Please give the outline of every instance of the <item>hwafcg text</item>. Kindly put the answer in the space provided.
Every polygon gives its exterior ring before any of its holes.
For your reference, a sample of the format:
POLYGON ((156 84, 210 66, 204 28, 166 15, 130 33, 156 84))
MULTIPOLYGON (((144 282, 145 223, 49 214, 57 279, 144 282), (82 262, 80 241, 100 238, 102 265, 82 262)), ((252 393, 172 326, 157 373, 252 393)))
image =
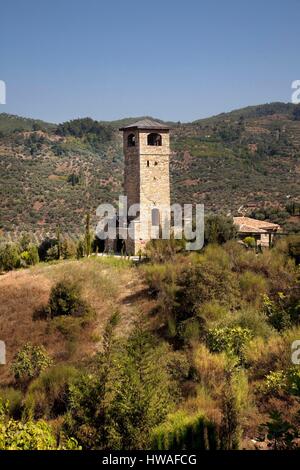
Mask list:
POLYGON ((196 455, 179 454, 171 455, 166 454, 162 455, 154 454, 147 454, 144 458, 139 458, 135 456, 115 456, 111 455, 102 458, 102 464, 107 465, 125 465, 131 468, 135 466, 138 462, 142 462, 147 465, 153 465, 161 464, 165 465, 188 464, 194 465, 197 463, 197 459, 196 455))

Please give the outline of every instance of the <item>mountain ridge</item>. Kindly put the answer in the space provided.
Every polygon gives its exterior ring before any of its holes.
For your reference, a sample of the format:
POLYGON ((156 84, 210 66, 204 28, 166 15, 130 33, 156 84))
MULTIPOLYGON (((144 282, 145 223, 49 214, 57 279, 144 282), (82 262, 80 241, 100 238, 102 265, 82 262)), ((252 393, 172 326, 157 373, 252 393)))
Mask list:
MULTIPOLYGON (((0 228, 5 232, 18 233, 23 230, 38 232, 54 232, 58 223, 64 231, 75 231, 82 227, 85 213, 90 211, 93 215, 97 206, 102 202, 114 202, 122 192, 123 166, 122 135, 117 129, 142 117, 131 117, 113 121, 96 121, 89 118, 79 118, 60 124, 53 124, 42 121, 1 113, 0 119, 0 228)), ((270 103, 244 108, 187 123, 176 122, 171 124, 171 193, 173 202, 186 203, 204 203, 207 211, 236 214, 242 205, 248 215, 256 210, 262 217, 264 211, 274 210, 281 213, 276 221, 281 222, 289 218, 285 206, 291 201, 299 202, 300 144, 300 121, 297 113, 299 107, 290 103, 270 103)), ((150 117, 164 123, 171 123, 150 117)))

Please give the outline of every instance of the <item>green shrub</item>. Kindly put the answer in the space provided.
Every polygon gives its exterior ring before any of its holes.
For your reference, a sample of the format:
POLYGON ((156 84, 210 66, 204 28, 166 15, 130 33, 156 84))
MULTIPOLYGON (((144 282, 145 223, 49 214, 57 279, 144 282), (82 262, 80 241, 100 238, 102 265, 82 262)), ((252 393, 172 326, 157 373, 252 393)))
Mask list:
POLYGON ((23 395, 21 391, 13 388, 14 387, 5 387, 1 389, 0 390, 0 402, 5 403, 3 404, 7 403, 7 411, 9 416, 17 419, 21 417, 23 406, 22 402, 23 400, 23 395))
POLYGON ((286 373, 282 370, 278 370, 280 371, 271 371, 265 378, 265 380, 262 387, 262 392, 265 394, 277 395, 280 392, 285 390, 287 386, 287 380, 286 373))
POLYGON ((67 409, 68 397, 68 392, 70 383, 75 380, 78 374, 77 370, 71 366, 62 364, 54 366, 42 372, 39 377, 32 381, 28 389, 25 400, 25 410, 28 417, 35 418, 46 418, 51 419, 65 413, 67 409))
POLYGON ((204 303, 199 307, 197 314, 205 323, 205 324, 209 326, 221 323, 227 320, 231 313, 226 306, 223 305, 219 302, 215 300, 211 300, 204 303))
POLYGON ((158 450, 174 450, 178 451, 187 450, 216 450, 218 447, 218 440, 216 426, 202 415, 189 416, 184 411, 179 411, 176 413, 168 416, 168 420, 153 430, 152 435, 152 440, 151 449, 158 450))
POLYGON ((220 428, 220 446, 222 450, 237 450, 239 447, 241 434, 240 417, 240 409, 237 394, 233 382, 232 377, 227 376, 224 385, 223 393, 221 403, 222 416, 222 420, 220 428))
POLYGON ((203 331, 201 318, 193 317, 195 318, 190 318, 186 320, 182 321, 178 327, 178 334, 184 345, 191 345, 197 343, 201 337, 203 331))
POLYGON ((274 334, 274 328, 268 323, 267 318, 265 314, 254 307, 250 306, 251 307, 246 307, 239 311, 235 312, 231 315, 231 319, 227 320, 226 326, 239 326, 244 329, 248 329, 251 333, 253 337, 258 337, 267 338, 274 334))
POLYGON ((27 250, 22 252, 20 255, 21 260, 25 266, 34 265, 38 263, 39 262, 39 258, 38 249, 35 245, 31 244, 29 244, 27 250))
POLYGON ((27 421, 17 421, 8 417, 8 407, 0 402, 0 450, 70 450, 81 449, 75 439, 71 438, 66 438, 62 434, 59 439, 59 444, 57 444, 57 438, 51 426, 44 421, 39 421, 35 422, 31 420, 27 421))
POLYGON ((61 255, 63 259, 66 259, 75 258, 77 254, 77 246, 76 242, 69 238, 65 238, 62 243, 61 248, 61 255))
POLYGON ((231 239, 236 238, 237 231, 232 218, 219 215, 208 215, 205 220, 205 235, 204 233, 206 243, 216 244, 222 244, 231 239))
POLYGON ((255 273, 251 271, 245 271, 240 275, 239 280, 241 295, 247 302, 255 303, 262 300, 262 296, 266 293, 267 285, 266 279, 261 275, 255 273))
POLYGON ((266 295, 264 295, 263 300, 263 308, 269 322, 276 330, 280 331, 289 328, 292 324, 291 318, 288 311, 287 312, 285 308, 284 295, 283 293, 278 293, 276 301, 271 299, 266 295))
POLYGON ((49 301, 48 306, 49 313, 52 319, 53 317, 65 315, 78 317, 82 317, 89 313, 90 309, 85 301, 81 297, 81 293, 79 287, 74 283, 70 281, 64 280, 59 282, 51 289, 49 301))
POLYGON ((147 243, 145 253, 146 257, 150 259, 154 263, 159 263, 166 262, 175 257, 175 255, 179 253, 184 251, 185 244, 185 240, 177 240, 172 237, 168 240, 160 239, 152 240, 147 243))
POLYGON ((28 383, 31 379, 36 378, 44 370, 51 366, 52 360, 48 355, 44 347, 42 346, 33 345, 30 343, 26 343, 23 347, 17 354, 11 366, 14 377, 16 381, 24 384, 28 383))
POLYGON ((224 327, 214 328, 209 330, 207 336, 207 343, 209 348, 211 352, 220 352, 224 351, 231 354, 237 355, 240 359, 244 359, 244 350, 246 346, 251 339, 252 335, 249 329, 237 326, 235 327, 224 327))
POLYGON ((137 325, 128 340, 118 341, 113 338, 116 317, 111 319, 105 330, 103 345, 103 350, 98 356, 97 367, 94 374, 85 374, 70 387, 69 413, 66 419, 66 426, 69 432, 73 435, 87 448, 113 449, 117 450, 146 449, 150 447, 150 436, 152 429, 163 421, 170 410, 177 393, 177 387, 170 375, 167 365, 168 346, 164 344, 158 345, 156 339, 137 325))
POLYGON ((0 245, 0 270, 7 271, 20 267, 20 258, 18 249, 17 245, 11 243, 8 243, 0 245))
POLYGON ((300 371, 298 367, 292 367, 287 371, 286 378, 287 382, 287 386, 289 393, 298 397, 300 397, 300 371))
POLYGON ((47 249, 45 257, 46 262, 47 261, 51 261, 58 260, 59 254, 58 245, 54 245, 47 249))
POLYGON ((243 242, 250 248, 254 248, 256 246, 256 242, 254 237, 248 236, 243 239, 243 242))
POLYGON ((37 246, 33 244, 29 244, 29 245, 27 250, 29 255, 29 259, 28 264, 33 265, 37 264, 39 261, 39 257, 38 248, 37 246))

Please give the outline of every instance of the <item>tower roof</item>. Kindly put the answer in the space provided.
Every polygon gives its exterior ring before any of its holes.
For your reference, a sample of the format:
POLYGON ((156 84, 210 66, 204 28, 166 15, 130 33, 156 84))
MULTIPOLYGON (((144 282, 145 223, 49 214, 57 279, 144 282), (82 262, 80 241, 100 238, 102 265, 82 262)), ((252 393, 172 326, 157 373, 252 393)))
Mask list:
POLYGON ((127 126, 124 126, 118 130, 123 131, 129 129, 137 129, 150 130, 154 129, 159 130, 167 130, 171 129, 165 124, 155 121, 151 119, 145 119, 138 121, 127 126))

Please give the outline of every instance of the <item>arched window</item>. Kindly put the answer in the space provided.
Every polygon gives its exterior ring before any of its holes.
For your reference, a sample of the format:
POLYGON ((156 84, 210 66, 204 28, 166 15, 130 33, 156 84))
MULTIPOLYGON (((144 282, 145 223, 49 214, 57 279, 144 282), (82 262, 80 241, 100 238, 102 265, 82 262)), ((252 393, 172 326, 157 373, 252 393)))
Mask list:
POLYGON ((136 141, 135 138, 135 134, 132 133, 128 135, 127 144, 128 142, 128 147, 132 147, 135 146, 136 141))
POLYGON ((159 226, 160 224, 160 216, 159 209, 157 208, 153 208, 151 213, 152 225, 153 226, 159 226))
POLYGON ((150 133, 147 137, 147 145, 154 146, 161 146, 162 144, 162 136, 160 134, 156 133, 150 133))

